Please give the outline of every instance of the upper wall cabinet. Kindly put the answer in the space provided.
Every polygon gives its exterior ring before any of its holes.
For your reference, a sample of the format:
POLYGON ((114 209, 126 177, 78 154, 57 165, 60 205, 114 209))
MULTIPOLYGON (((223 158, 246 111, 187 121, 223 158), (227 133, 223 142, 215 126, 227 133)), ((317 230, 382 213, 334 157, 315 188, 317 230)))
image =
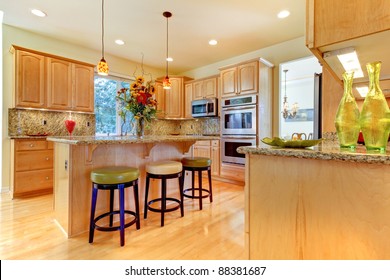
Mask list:
POLYGON ((192 96, 193 100, 197 100, 207 98, 217 98, 218 96, 218 83, 217 76, 213 76, 215 77, 210 77, 203 79, 197 80, 193 82, 193 92, 192 96))
POLYGON ((16 107, 22 107, 41 108, 45 106, 45 61, 45 57, 41 55, 28 52, 24 51, 16 51, 15 56, 16 73, 15 78, 16 85, 15 90, 16 107))
POLYGON ((250 61, 227 67, 220 69, 221 89, 221 97, 226 97, 244 94, 258 93, 258 86, 259 82, 258 73, 258 61, 256 60, 254 61, 250 61))
POLYGON ((94 112, 94 70, 93 65, 88 64, 21 48, 14 46, 15 56, 16 82, 15 103, 16 107, 26 107, 89 112, 94 112))
MULTIPOLYGON (((171 89, 167 90, 163 89, 159 93, 159 89, 157 86, 157 93, 159 96, 157 100, 157 104, 159 104, 159 99, 164 101, 164 105, 163 112, 160 112, 159 117, 170 119, 183 118, 185 117, 185 95, 184 88, 185 90, 184 83, 192 79, 184 76, 170 76, 171 85, 171 89)), ((160 84, 162 79, 163 78, 157 79, 156 84, 160 84)))
POLYGON ((323 66, 327 67, 338 81, 342 84, 342 73, 345 71, 337 58, 337 54, 343 53, 346 49, 355 49, 356 51, 365 77, 354 79, 355 86, 360 83, 367 83, 368 79, 366 69, 366 63, 377 61, 382 61, 381 80, 390 79, 390 57, 388 51, 390 44, 390 1, 386 0, 345 0, 341 1, 337 0, 307 0, 306 39, 306 45, 320 61, 323 66))
POLYGON ((47 64, 47 105, 48 109, 66 110, 93 112, 94 108, 94 87, 93 80, 94 72, 92 67, 59 59, 51 58, 46 58, 47 64))

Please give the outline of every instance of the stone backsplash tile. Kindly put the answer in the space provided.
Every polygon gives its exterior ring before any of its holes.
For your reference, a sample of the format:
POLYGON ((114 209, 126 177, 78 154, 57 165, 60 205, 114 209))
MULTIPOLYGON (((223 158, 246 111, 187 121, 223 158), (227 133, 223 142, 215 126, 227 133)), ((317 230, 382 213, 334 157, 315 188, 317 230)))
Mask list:
POLYGON ((219 135, 220 131, 219 118, 199 118, 197 119, 175 120, 161 120, 163 119, 154 120, 150 123, 148 128, 144 131, 146 135, 160 135, 179 134, 184 135, 188 134, 205 135, 219 135))
POLYGON ((45 133, 56 136, 64 136, 69 135, 64 124, 65 120, 70 118, 76 121, 76 125, 72 135, 79 136, 90 136, 95 135, 95 114, 62 112, 41 110, 27 109, 10 108, 8 112, 8 136, 15 136, 32 135, 40 133, 45 133), (45 120, 47 124, 43 124, 45 120))

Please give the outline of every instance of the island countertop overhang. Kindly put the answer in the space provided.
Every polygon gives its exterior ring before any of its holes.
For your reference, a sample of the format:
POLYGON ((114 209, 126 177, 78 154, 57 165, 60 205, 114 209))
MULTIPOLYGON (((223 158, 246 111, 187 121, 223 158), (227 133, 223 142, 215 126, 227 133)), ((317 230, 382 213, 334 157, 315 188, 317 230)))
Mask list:
POLYGON ((131 144, 135 143, 142 144, 165 142, 182 142, 195 141, 214 140, 218 140, 221 138, 218 136, 213 136, 191 135, 179 135, 175 136, 169 135, 151 135, 149 136, 145 136, 141 138, 137 138, 136 136, 74 136, 70 137, 70 136, 47 137, 47 140, 54 142, 75 145, 86 145, 109 144, 131 144))
POLYGON ((330 160, 353 162, 361 163, 380 164, 390 165, 390 154, 389 150, 385 153, 381 153, 367 152, 363 145, 358 145, 355 151, 347 149, 341 149, 336 141, 325 141, 314 147, 300 149, 292 148, 285 148, 271 147, 261 143, 257 146, 243 146, 237 148, 237 152, 243 154, 257 155, 276 156, 289 157, 307 159, 330 160))

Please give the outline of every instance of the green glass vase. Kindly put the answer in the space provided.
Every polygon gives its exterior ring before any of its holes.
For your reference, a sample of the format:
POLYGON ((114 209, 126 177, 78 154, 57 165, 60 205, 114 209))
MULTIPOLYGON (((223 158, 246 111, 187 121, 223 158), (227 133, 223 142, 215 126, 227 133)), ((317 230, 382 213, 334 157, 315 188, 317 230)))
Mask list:
POLYGON ((341 148, 345 148, 354 149, 356 148, 358 138, 360 130, 359 119, 360 115, 358 107, 355 99, 353 95, 352 90, 353 78, 354 72, 346 72, 343 74, 344 88, 344 93, 338 107, 335 120, 335 125, 338 137, 339 143, 341 148))
POLYGON ((364 101, 360 117, 360 124, 366 148, 369 151, 378 151, 382 152, 386 151, 390 128, 389 109, 388 105, 379 84, 379 78, 381 66, 381 61, 366 64, 369 78, 369 89, 364 101))

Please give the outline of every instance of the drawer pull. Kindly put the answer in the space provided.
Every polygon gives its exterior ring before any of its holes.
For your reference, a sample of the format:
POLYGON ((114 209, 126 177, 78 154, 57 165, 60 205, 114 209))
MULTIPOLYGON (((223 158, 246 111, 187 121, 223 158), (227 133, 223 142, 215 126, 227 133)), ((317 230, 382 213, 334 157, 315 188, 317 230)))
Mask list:
POLYGON ((28 146, 33 147, 34 147, 34 143, 33 145, 32 143, 28 146))
POLYGON ((49 180, 49 178, 50 177, 46 176, 46 180, 49 180))
POLYGON ((50 160, 49 159, 49 157, 46 157, 46 161, 50 160))

